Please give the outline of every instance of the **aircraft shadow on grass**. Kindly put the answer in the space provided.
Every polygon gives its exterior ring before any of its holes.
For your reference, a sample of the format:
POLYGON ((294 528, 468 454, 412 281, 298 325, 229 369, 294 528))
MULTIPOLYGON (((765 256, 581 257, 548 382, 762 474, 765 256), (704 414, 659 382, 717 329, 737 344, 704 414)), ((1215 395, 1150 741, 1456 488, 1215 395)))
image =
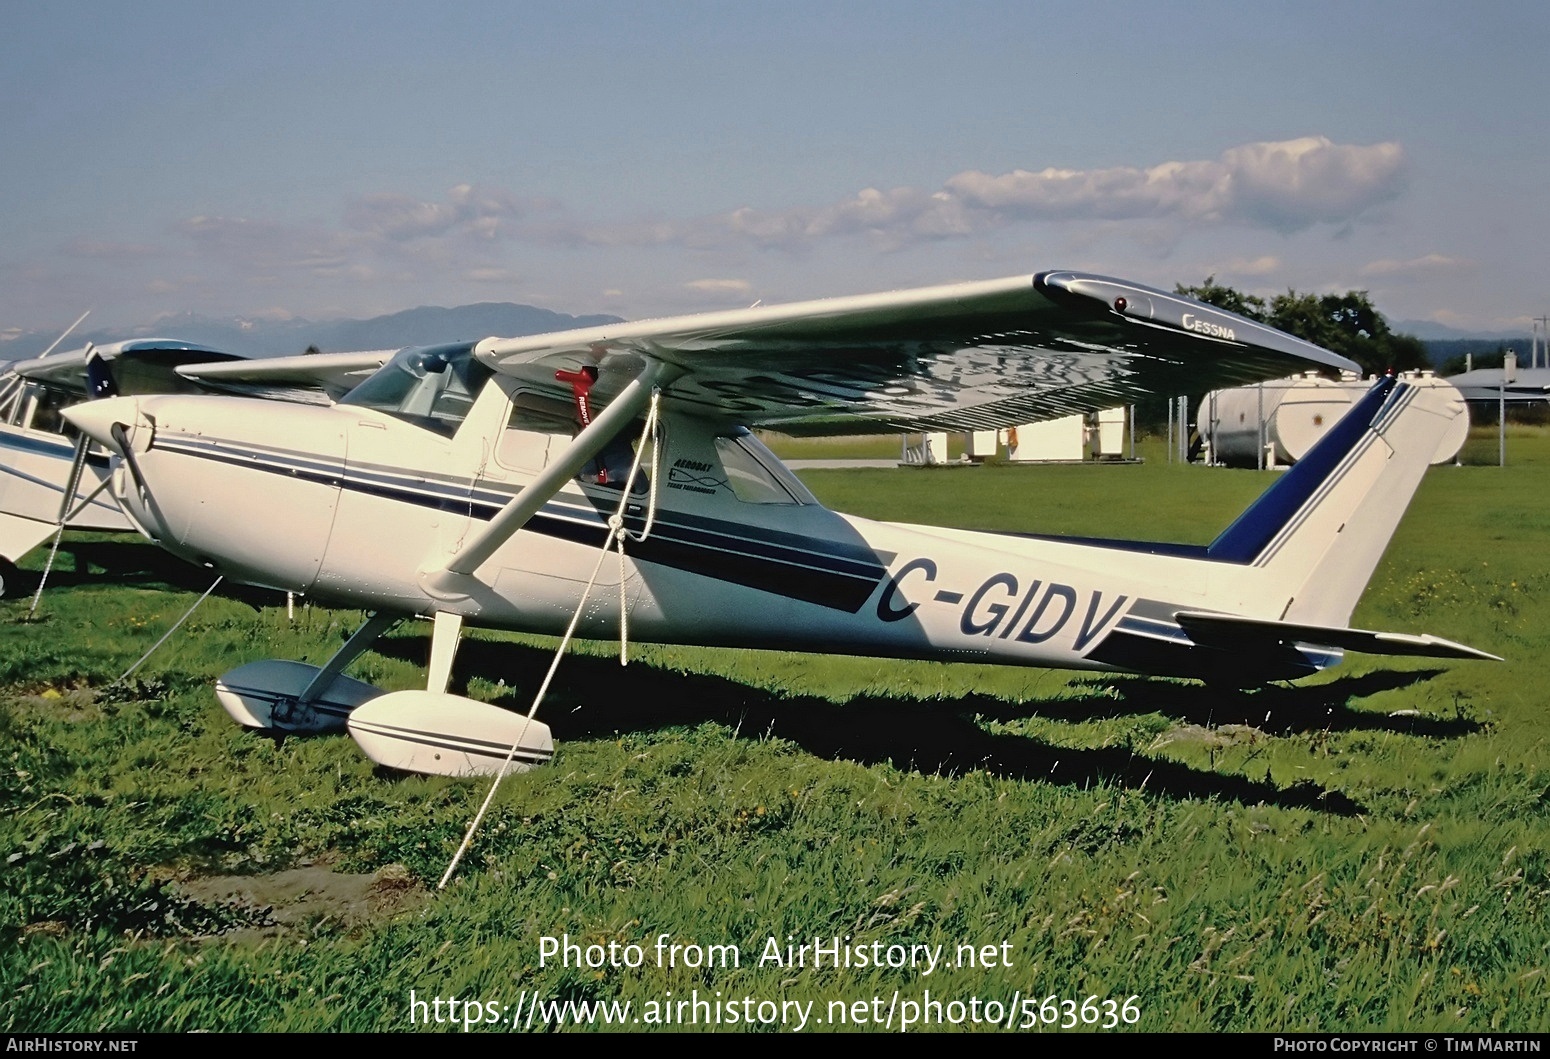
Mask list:
POLYGON ((1204 726, 1249 725, 1268 735, 1285 736, 1317 731, 1330 732, 1377 731, 1436 737, 1457 737, 1480 731, 1480 722, 1462 715, 1451 718, 1388 714, 1352 709, 1349 703, 1378 693, 1421 685, 1447 670, 1386 670, 1347 675, 1314 685, 1274 684, 1251 690, 1226 690, 1145 677, 1111 676, 1085 685, 1088 694, 1024 705, 989 699, 973 708, 991 719, 1010 720, 1036 714, 1054 720, 1077 721, 1163 712, 1185 723, 1204 726))
MULTIPOLYGON (((1422 683, 1443 671, 1435 669, 1357 674, 1314 686, 1273 686, 1250 692, 1224 692, 1199 685, 1141 678, 1106 679, 1078 698, 1016 703, 981 695, 932 700, 865 695, 841 704, 811 696, 786 696, 720 676, 675 672, 638 663, 625 670, 614 659, 572 655, 564 660, 540 714, 561 741, 714 722, 751 734, 785 738, 818 757, 898 766, 930 774, 982 770, 1004 778, 1079 786, 1108 782, 1176 797, 1218 798, 1351 815, 1364 810, 1347 795, 1305 781, 1289 786, 1223 774, 1149 756, 1131 745, 1081 750, 1051 745, 1027 736, 987 732, 977 720, 1010 721, 1037 715, 1058 720, 1080 721, 1161 712, 1200 726, 1250 725, 1270 736, 1317 731, 1377 730, 1453 737, 1479 729, 1474 720, 1389 716, 1350 709, 1347 700, 1422 683)), ((514 691, 496 700, 500 706, 526 713, 553 657, 547 649, 468 639, 460 646, 453 682, 464 687, 471 676, 504 680, 514 691)), ((426 639, 402 633, 379 640, 376 650, 398 660, 424 664, 426 639)))
MULTIPOLYGON (((209 587, 213 577, 211 573, 144 541, 126 539, 121 534, 115 539, 63 540, 45 583, 43 601, 46 607, 49 592, 74 587, 107 584, 200 593, 209 587)), ((284 596, 274 590, 240 585, 226 581, 219 594, 255 607, 272 606, 284 596)), ((25 570, 25 580, 16 595, 31 595, 37 586, 41 571, 25 570)))

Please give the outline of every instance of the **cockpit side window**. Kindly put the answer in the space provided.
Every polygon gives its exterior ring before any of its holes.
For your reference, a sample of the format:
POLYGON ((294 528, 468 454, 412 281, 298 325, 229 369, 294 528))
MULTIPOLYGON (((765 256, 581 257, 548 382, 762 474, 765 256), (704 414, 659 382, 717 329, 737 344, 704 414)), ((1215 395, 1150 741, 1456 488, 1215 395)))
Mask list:
POLYGON ((58 389, 33 380, 24 380, 13 375, 0 388, 0 421, 22 428, 74 437, 76 432, 61 417, 60 410, 81 400, 81 395, 72 391, 58 389))
POLYGON ((574 430, 572 404, 559 399, 520 390, 512 393, 509 418, 495 445, 495 461, 507 468, 533 473, 543 469, 551 455, 568 442, 574 430))
POLYGON ((727 483, 738 500, 745 503, 771 505, 795 505, 817 503, 816 499, 784 465, 745 427, 732 434, 715 438, 715 446, 727 478, 727 483))
POLYGON ((11 425, 19 425, 23 405, 24 385, 20 377, 8 373, 0 384, 0 420, 11 425))
POLYGON ((453 436, 466 417, 481 386, 492 374, 491 370, 472 356, 472 342, 403 349, 372 376, 349 392, 339 403, 375 409, 447 437, 453 436))

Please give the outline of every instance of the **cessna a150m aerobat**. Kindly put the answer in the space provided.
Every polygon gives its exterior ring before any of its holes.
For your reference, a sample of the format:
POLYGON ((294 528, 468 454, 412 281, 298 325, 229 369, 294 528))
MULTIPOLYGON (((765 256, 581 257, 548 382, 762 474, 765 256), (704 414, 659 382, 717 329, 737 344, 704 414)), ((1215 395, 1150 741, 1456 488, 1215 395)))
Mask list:
MULTIPOLYGON (((463 622, 526 631, 654 641, 1145 673, 1244 685, 1307 675, 1338 662, 1344 650, 1466 658, 1495 657, 1436 637, 1349 629, 1348 620, 1454 412, 1392 377, 1378 381, 1333 431, 1206 547, 982 532, 869 521, 826 510, 747 429, 756 426, 797 434, 984 430, 1134 402, 1354 364, 1318 347, 1189 299, 1114 279, 1066 271, 1023 277, 405 350, 332 407, 310 407, 217 396, 159 395, 98 400, 65 413, 79 428, 122 456, 113 483, 126 512, 153 541, 227 576, 374 612, 323 668, 285 661, 251 662, 217 683, 220 701, 243 724, 297 731, 346 726, 372 759, 397 768, 458 775, 533 764, 553 754, 549 730, 537 720, 445 691, 463 622), (402 615, 434 618, 428 690, 385 694, 341 671, 402 615)), ((262 374, 261 363, 218 370, 262 374)))

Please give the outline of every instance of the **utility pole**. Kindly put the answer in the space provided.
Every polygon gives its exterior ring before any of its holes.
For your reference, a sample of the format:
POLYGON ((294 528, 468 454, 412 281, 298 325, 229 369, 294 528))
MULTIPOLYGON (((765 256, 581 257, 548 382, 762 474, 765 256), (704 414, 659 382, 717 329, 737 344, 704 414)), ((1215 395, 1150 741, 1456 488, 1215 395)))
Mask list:
POLYGON ((1188 463, 1189 440, 1187 426, 1189 396, 1180 396, 1177 400, 1179 460, 1184 464, 1188 463))
POLYGON ((1516 382, 1516 356, 1514 351, 1508 350, 1504 356, 1501 380, 1499 387, 1499 466, 1505 467, 1505 388, 1510 383, 1516 382))
POLYGON ((1264 402, 1263 381, 1257 385, 1257 414, 1258 418, 1257 437, 1257 470, 1265 470, 1265 443, 1264 402))

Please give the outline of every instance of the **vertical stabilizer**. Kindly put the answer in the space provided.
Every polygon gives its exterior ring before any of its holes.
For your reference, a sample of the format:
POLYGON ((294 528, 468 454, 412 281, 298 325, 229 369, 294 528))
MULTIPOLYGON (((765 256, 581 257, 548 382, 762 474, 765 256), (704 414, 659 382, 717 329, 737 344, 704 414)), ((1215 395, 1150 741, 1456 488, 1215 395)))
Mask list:
POLYGON ((1267 580, 1256 582, 1254 610, 1271 619, 1315 625, 1345 626, 1458 409, 1437 398, 1433 390, 1411 386, 1389 377, 1379 381, 1317 445, 1207 548, 1210 558, 1249 565, 1265 572, 1267 580))

